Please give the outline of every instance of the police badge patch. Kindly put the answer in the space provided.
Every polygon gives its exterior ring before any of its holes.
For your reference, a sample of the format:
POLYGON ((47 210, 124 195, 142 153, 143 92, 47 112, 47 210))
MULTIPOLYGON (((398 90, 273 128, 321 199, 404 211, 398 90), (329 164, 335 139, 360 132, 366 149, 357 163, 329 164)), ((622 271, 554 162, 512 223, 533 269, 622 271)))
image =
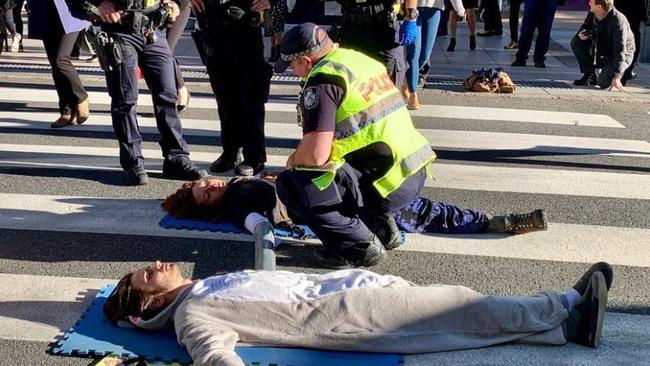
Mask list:
POLYGON ((318 106, 319 102, 319 95, 318 88, 313 86, 308 88, 303 92, 303 105, 305 109, 312 109, 318 106))

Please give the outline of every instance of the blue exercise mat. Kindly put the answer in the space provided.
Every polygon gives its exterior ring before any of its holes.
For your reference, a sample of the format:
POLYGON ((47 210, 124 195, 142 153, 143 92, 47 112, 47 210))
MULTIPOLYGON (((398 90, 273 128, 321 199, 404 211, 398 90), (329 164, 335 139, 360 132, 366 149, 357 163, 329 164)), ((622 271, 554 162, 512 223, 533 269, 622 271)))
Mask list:
MULTIPOLYGON (((103 305, 115 286, 108 285, 102 289, 81 318, 61 339, 52 346, 51 353, 58 355, 73 356, 103 356, 112 355, 128 358, 139 357, 146 360, 164 362, 191 363, 191 358, 184 348, 177 343, 175 333, 171 331, 152 332, 135 329, 116 327, 104 319, 102 309, 103 305)), ((246 365, 310 366, 403 366, 403 356, 396 354, 384 354, 324 351, 305 349, 248 347, 237 347, 235 351, 244 361, 246 365)))
MULTIPOLYGON (((159 223, 160 226, 169 229, 180 229, 195 230, 215 232, 233 233, 242 234, 251 234, 246 230, 242 230, 237 226, 230 222, 226 221, 212 222, 193 219, 187 219, 175 218, 172 214, 167 214, 159 223)), ((299 237, 295 233, 279 228, 274 228, 274 234, 279 237, 289 237, 298 239, 299 237)), ((312 230, 308 227, 303 225, 298 225, 312 238, 316 237, 312 230)))
MULTIPOLYGON (((251 234, 246 230, 242 230, 237 226, 230 222, 226 221, 212 222, 193 219, 185 219, 177 218, 170 214, 168 214, 159 222, 159 226, 169 229, 181 229, 205 231, 244 234, 251 234)), ((296 239, 300 239, 295 233, 279 228, 274 228, 274 234, 279 237, 288 237, 296 239)), ((310 238, 316 238, 316 236, 312 230, 307 226, 303 225, 297 225, 301 227, 310 238)), ((406 241, 406 235, 402 230, 401 235, 404 244, 406 241)))

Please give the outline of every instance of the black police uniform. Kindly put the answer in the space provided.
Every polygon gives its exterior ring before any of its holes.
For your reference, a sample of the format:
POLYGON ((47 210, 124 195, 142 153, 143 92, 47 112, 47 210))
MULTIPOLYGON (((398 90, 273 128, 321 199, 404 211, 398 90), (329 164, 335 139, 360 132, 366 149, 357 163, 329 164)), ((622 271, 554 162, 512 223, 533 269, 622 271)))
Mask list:
MULTIPOLYGON (((111 112, 113 127, 120 146, 120 164, 126 172, 143 167, 142 140, 137 121, 138 77, 138 66, 140 66, 146 83, 152 94, 156 123, 161 136, 159 143, 164 157, 163 174, 166 178, 197 179, 205 175, 205 171, 198 170, 193 166, 189 157, 188 146, 182 135, 182 127, 176 106, 177 100, 177 92, 174 69, 173 57, 163 31, 156 29, 151 35, 132 25, 125 17, 121 24, 102 24, 102 30, 106 31, 111 38, 121 46, 122 56, 122 63, 111 70, 105 71, 108 90, 111 97, 111 112)), ((126 9, 125 1, 113 0, 117 9, 126 9)), ((134 0, 131 5, 135 9, 142 9, 142 0, 134 0)), ((74 0, 74 6, 83 7, 83 0, 74 0)), ((102 0, 94 0, 90 2, 97 6, 102 0)))
POLYGON ((399 35, 400 23, 393 8, 394 0, 368 0, 364 1, 350 0, 335 0, 341 5, 342 19, 338 42, 344 47, 357 50, 385 64, 388 74, 397 87, 401 88, 404 82, 407 66, 403 49, 399 42, 399 35))
POLYGON ((268 99, 272 69, 262 56, 264 51, 259 14, 251 11, 252 0, 205 0, 206 10, 202 15, 206 29, 202 32, 205 44, 206 66, 212 88, 216 98, 221 126, 221 142, 223 149, 223 156, 210 167, 215 172, 225 171, 231 168, 236 159, 239 148, 243 148, 244 164, 252 167, 257 171, 266 160, 264 125, 265 103, 268 99))

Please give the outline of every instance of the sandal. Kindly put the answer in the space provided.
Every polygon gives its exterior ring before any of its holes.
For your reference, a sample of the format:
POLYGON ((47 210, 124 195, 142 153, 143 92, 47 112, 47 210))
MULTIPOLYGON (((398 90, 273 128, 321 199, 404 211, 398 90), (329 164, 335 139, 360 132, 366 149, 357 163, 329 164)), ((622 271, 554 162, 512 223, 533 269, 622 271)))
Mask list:
POLYGON ((518 49, 518 43, 514 41, 510 41, 506 46, 503 47, 506 49, 518 49))

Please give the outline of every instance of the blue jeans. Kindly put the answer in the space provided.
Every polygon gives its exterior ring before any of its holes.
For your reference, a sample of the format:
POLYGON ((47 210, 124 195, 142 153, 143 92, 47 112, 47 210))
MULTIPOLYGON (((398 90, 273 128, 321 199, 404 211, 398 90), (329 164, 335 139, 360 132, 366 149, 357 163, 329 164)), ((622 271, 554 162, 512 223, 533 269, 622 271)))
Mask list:
POLYGON ((515 59, 522 61, 526 60, 532 44, 532 40, 535 29, 538 30, 533 58, 535 62, 544 62, 546 54, 549 48, 551 31, 555 13, 557 8, 557 0, 526 0, 524 3, 524 14, 519 41, 519 48, 515 59))
POLYGON ((410 92, 415 92, 417 86, 419 69, 428 62, 434 47, 442 12, 440 8, 424 7, 418 7, 419 15, 417 19, 418 32, 414 43, 405 47, 406 49, 406 58, 409 68, 407 69, 406 76, 407 85, 410 92))

